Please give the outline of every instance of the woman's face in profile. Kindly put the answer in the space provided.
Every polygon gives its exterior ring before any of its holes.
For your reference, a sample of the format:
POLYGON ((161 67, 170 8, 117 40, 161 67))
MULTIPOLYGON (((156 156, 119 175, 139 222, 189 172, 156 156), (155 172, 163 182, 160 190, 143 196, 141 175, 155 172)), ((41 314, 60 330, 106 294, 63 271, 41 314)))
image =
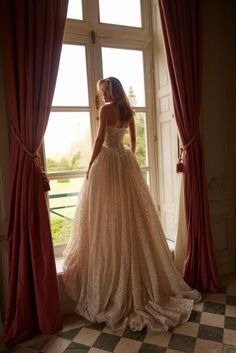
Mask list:
POLYGON ((101 96, 105 103, 106 102, 110 102, 112 99, 112 98, 109 92, 109 83, 107 82, 103 82, 100 87, 100 92, 101 96))

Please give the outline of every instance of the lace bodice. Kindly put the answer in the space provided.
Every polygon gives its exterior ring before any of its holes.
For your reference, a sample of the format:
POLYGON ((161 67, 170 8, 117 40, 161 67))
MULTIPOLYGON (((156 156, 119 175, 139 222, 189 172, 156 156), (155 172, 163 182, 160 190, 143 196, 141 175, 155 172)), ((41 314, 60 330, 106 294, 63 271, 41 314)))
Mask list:
POLYGON ((125 148, 123 144, 123 139, 126 132, 126 128, 119 128, 108 126, 106 130, 106 135, 104 145, 107 147, 120 151, 120 152, 125 151, 125 148))

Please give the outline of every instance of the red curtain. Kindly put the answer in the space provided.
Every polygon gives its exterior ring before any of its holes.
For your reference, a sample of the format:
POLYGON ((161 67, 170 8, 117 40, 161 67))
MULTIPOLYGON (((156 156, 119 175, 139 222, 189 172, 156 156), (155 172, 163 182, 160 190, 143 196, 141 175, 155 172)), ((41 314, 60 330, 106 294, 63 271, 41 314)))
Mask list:
POLYGON ((211 228, 209 218, 209 211, 203 155, 199 130, 199 119, 201 104, 202 69, 203 57, 203 23, 202 19, 203 13, 202 6, 202 2, 198 0, 189 1, 183 0, 159 0, 160 12, 168 66, 172 89, 176 120, 182 142, 184 146, 184 183, 186 216, 188 236, 187 247, 184 270, 184 279, 190 286, 196 288, 203 293, 209 291, 216 292, 219 288, 219 281, 213 252, 211 228))
POLYGON ((37 153, 41 144, 47 124, 54 91, 62 44, 68 0, 10 1, 1 1, 0 9, 1 13, 2 50, 4 57, 4 67, 7 97, 7 106, 10 123, 11 144, 10 149, 10 206, 8 239, 9 237, 9 271, 8 306, 4 326, 4 341, 7 346, 22 342, 38 331, 49 335, 61 329, 62 321, 55 265, 49 219, 45 193, 48 188, 46 175, 42 171, 37 153))

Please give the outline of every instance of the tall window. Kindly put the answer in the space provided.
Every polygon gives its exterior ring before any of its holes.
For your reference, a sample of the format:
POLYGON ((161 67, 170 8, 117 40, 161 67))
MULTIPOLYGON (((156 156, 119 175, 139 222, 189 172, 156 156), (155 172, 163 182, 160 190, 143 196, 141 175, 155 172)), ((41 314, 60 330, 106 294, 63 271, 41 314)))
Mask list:
MULTIPOLYGON (((152 101, 152 77, 153 73, 151 63, 151 31, 149 18, 150 14, 149 1, 131 0, 112 1, 108 0, 70 0, 68 10, 66 27, 57 80, 50 117, 45 137, 45 148, 47 172, 51 181, 51 190, 49 194, 49 200, 52 234, 56 256, 60 256, 68 240, 79 192, 83 181, 90 157, 98 126, 98 115, 100 102, 96 90, 96 83, 101 77, 114 76, 120 79, 129 98, 136 111, 137 149, 136 156, 151 192, 155 203, 157 199, 156 186, 157 182, 156 167, 156 129, 152 101)), ((129 144, 128 134, 125 138, 125 143, 129 144)))

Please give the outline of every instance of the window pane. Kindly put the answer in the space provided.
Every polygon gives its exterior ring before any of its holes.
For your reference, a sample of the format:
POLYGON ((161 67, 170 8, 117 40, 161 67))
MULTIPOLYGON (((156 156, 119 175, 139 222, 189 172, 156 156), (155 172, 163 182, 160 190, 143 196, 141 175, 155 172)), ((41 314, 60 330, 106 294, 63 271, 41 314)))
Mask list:
POLYGON ((143 52, 139 50, 122 49, 102 47, 102 54, 103 77, 114 76, 120 80, 127 94, 130 98, 131 102, 134 106, 145 106, 144 76, 143 65, 143 52))
MULTIPOLYGON (((137 159, 140 166, 147 166, 148 164, 147 146, 146 129, 146 114, 144 113, 136 113, 135 117, 136 135, 136 152, 135 154, 137 159)), ((124 144, 129 146, 130 144, 129 136, 128 132, 127 132, 124 138, 124 144)))
POLYGON ((86 58, 86 54, 85 47, 80 45, 72 45, 64 44, 62 49, 55 91, 52 106, 88 106, 88 94, 87 75, 86 58))
POLYGON ((140 166, 147 166, 148 164, 147 145, 146 126, 146 114, 144 113, 136 113, 135 119, 136 131, 136 156, 140 166))
POLYGON ((135 27, 142 27, 141 16, 141 11, 140 0, 128 0, 130 1, 124 0, 115 1, 107 0, 99 0, 100 22, 113 24, 130 26, 135 27))
POLYGON ((50 184, 51 188, 49 195, 50 216, 52 236, 54 245, 62 244, 67 243, 69 238, 73 219, 77 202, 78 195, 82 185, 84 178, 65 179, 51 180, 50 184))
POLYGON ((74 19, 83 20, 82 4, 82 0, 69 0, 68 6, 67 17, 67 18, 74 19))
POLYGON ((149 171, 142 171, 142 173, 144 177, 149 188, 150 190, 150 178, 149 171))
POLYGON ((78 170, 85 170, 89 162, 91 151, 90 121, 89 112, 51 112, 45 136, 46 163, 48 172, 58 172, 78 170))

